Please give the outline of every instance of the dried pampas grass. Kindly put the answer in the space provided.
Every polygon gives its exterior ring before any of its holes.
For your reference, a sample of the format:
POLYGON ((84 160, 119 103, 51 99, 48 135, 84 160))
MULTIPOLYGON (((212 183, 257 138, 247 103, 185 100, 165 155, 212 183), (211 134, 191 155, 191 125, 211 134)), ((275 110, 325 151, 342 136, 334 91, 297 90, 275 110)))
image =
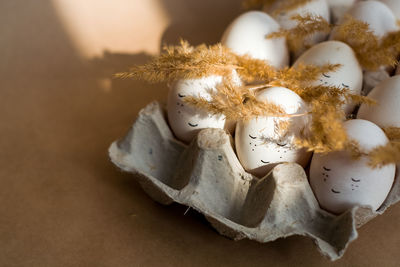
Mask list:
POLYGON ((283 29, 277 32, 272 33, 267 36, 268 39, 275 38, 285 37, 287 41, 288 47, 290 51, 296 53, 304 48, 308 48, 312 45, 307 44, 307 38, 315 34, 320 33, 324 33, 329 34, 332 28, 331 24, 327 21, 321 16, 317 16, 310 14, 308 14, 304 16, 299 15, 295 15, 291 18, 298 22, 297 26, 291 29, 283 29))
POLYGON ((395 162, 400 162, 400 147, 399 143, 400 131, 397 127, 385 129, 388 135, 394 138, 389 145, 381 147, 369 152, 361 151, 357 143, 349 139, 343 125, 346 118, 341 106, 347 102, 374 104, 374 101, 366 97, 351 94, 349 90, 333 86, 311 85, 324 73, 333 72, 342 66, 329 64, 322 66, 307 65, 301 64, 294 67, 277 70, 264 61, 253 59, 247 56, 238 56, 220 44, 210 46, 202 45, 195 47, 190 46, 187 42, 182 41, 180 46, 166 47, 161 55, 155 58, 146 65, 133 67, 129 72, 117 74, 116 77, 142 79, 152 82, 168 82, 179 79, 198 78, 211 75, 218 75, 223 77, 223 82, 214 89, 209 91, 210 99, 199 97, 185 97, 185 101, 192 106, 205 110, 213 114, 223 114, 230 120, 248 120, 259 117, 268 116, 288 119, 278 125, 277 131, 282 133, 291 128, 291 118, 302 116, 310 116, 310 126, 302 130, 295 138, 295 146, 301 148, 320 153, 344 150, 348 151, 355 157, 368 156, 372 167, 378 167, 395 162), (308 112, 300 114, 286 114, 283 108, 276 104, 258 100, 257 92, 268 87, 284 87, 290 89, 299 95, 308 105, 308 112), (238 86, 232 79, 233 71, 235 71, 244 83, 260 82, 259 84, 238 86))
POLYGON ((378 70, 382 66, 390 66, 394 67, 397 63, 397 57, 400 52, 400 31, 390 33, 381 38, 375 35, 367 23, 358 20, 348 15, 344 19, 343 23, 335 27, 333 31, 334 40, 338 40, 348 44, 355 52, 360 64, 365 70, 374 71, 378 70))

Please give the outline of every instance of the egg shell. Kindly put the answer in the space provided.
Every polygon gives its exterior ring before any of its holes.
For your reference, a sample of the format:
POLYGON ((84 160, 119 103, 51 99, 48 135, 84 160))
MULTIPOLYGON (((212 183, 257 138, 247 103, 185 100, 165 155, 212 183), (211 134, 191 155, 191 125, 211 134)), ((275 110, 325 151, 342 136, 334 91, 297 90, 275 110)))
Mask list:
POLYGON ((339 21, 345 13, 347 13, 350 8, 357 2, 360 0, 327 0, 327 2, 329 6, 331 15, 331 19, 333 23, 335 23, 339 21))
POLYGON ((383 81, 368 94, 368 98, 369 97, 377 101, 377 105, 369 105, 363 104, 361 105, 356 118, 368 120, 374 123, 383 128, 386 127, 400 127, 400 76, 394 76, 383 81))
MULTIPOLYGON (((249 172, 260 177, 266 174, 276 165, 283 162, 295 162, 305 166, 309 160, 310 154, 302 149, 297 149, 292 146, 294 135, 304 128, 307 122, 305 116, 290 118, 260 117, 247 121, 242 121, 238 122, 236 129, 235 141, 238 158, 245 169, 249 172), (293 123, 289 130, 285 137, 280 136, 276 126, 282 121, 289 121, 293 123)), ((257 96, 258 99, 279 105, 284 109, 287 114, 300 114, 306 112, 307 108, 306 105, 298 95, 289 89, 281 87, 274 87, 261 91, 257 96)))
MULTIPOLYGON (((297 26, 297 21, 291 18, 295 15, 299 15, 304 16, 310 14, 317 16, 322 16, 325 20, 330 21, 330 14, 329 7, 326 0, 311 0, 301 5, 296 8, 274 15, 273 16, 284 29, 289 29, 293 28, 297 26)), ((282 2, 285 2, 285 0, 280 0, 282 1, 277 1, 273 4, 264 8, 264 12, 265 11, 270 14, 274 14, 274 11, 279 8, 282 2)))
MULTIPOLYGON (((284 29, 292 29, 298 25, 298 21, 291 18, 296 15, 304 16, 310 14, 316 16, 320 16, 326 20, 326 21, 330 22, 330 12, 329 7, 326 0, 312 0, 305 3, 296 8, 277 14, 273 12, 278 9, 282 2, 286 0, 282 0, 280 1, 275 1, 275 3, 269 6, 264 7, 264 11, 272 15, 284 29)), ((328 34, 324 33, 317 33, 307 40, 306 42, 311 45, 321 42, 327 38, 328 34)))
POLYGON ((348 14, 354 18, 369 24, 370 29, 380 38, 390 32, 396 31, 399 29, 396 18, 391 10, 386 5, 381 2, 377 1, 370 0, 368 1, 364 1, 358 2, 349 10, 348 14))
POLYGON ((398 0, 380 0, 380 2, 382 2, 388 6, 389 8, 393 13, 398 20, 400 20, 400 1, 398 0))
POLYGON ((216 90, 215 87, 222 82, 222 76, 210 76, 198 79, 185 79, 179 80, 172 85, 169 92, 167 104, 167 111, 169 124, 176 137, 182 141, 189 142, 195 137, 200 130, 207 128, 225 128, 225 116, 221 115, 212 115, 208 112, 192 106, 184 102, 185 95, 186 96, 202 97, 210 101, 210 90, 216 90))
MULTIPOLYGON (((328 85, 335 86, 340 88, 349 89, 352 94, 360 94, 362 88, 363 76, 362 69, 351 47, 342 42, 336 41, 325 41, 314 46, 301 55, 296 61, 294 65, 295 66, 299 65, 300 63, 321 66, 328 64, 342 64, 335 72, 325 73, 319 77, 317 81, 313 82, 314 85, 328 85)), ((353 103, 347 103, 343 105, 344 111, 348 114, 352 112, 355 106, 353 103)))
POLYGON ((253 58, 267 61, 271 65, 277 68, 282 68, 288 66, 289 62, 289 54, 288 52, 285 38, 281 38, 267 39, 266 36, 271 33, 279 31, 281 26, 270 16, 264 12, 256 11, 249 11, 239 16, 228 26, 223 35, 221 43, 239 55, 248 55, 253 58))
MULTIPOLYGON (((358 160, 354 160, 347 152, 342 151, 340 152, 332 152, 324 155, 315 153, 311 161, 310 174, 310 183, 316 197, 321 207, 326 210, 338 214, 346 211, 357 205, 370 206, 373 210, 377 210, 382 204, 391 190, 394 180, 396 168, 394 164, 387 165, 381 168, 374 169, 368 166, 368 158, 363 157, 358 160)), ((373 123, 365 120, 356 119, 345 122, 345 127, 348 134, 349 138, 358 142, 362 150, 369 151, 376 147, 388 144, 388 140, 383 130, 373 123)))
POLYGON ((137 119, 125 137, 114 142, 109 149, 109 155, 113 163, 124 171, 130 173, 132 178, 136 180, 151 198, 164 205, 179 203, 200 212, 220 234, 235 240, 246 238, 264 243, 294 235, 311 237, 321 253, 333 260, 341 258, 351 242, 358 237, 357 229, 400 200, 400 178, 396 180, 390 193, 382 206, 376 212, 364 207, 356 207, 338 216, 329 213, 321 209, 313 193, 303 168, 295 163, 287 163, 278 165, 266 176, 260 179, 244 171, 236 156, 228 135, 222 129, 203 129, 189 146, 175 139, 165 119, 164 112, 161 103, 153 102, 140 111, 137 119))

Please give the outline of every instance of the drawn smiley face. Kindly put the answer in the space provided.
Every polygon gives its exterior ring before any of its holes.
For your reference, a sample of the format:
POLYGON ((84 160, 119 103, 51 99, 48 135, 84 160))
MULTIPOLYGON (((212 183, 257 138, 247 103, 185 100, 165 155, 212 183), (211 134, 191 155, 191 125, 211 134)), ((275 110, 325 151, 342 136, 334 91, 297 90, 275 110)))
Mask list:
POLYGON ((334 213, 339 214, 357 205, 363 205, 372 207, 375 210, 379 208, 389 192, 394 179, 395 167, 389 166, 379 169, 373 169, 369 167, 367 159, 353 160, 349 155, 344 152, 333 152, 326 155, 314 154, 311 162, 310 171, 310 184, 315 195, 321 207, 326 210, 334 213))
POLYGON ((203 110, 188 105, 184 100, 186 96, 202 97, 206 99, 210 99, 209 90, 215 90, 215 86, 222 81, 222 78, 218 76, 211 76, 206 78, 187 80, 181 80, 173 84, 170 89, 168 98, 167 109, 169 123, 172 130, 178 139, 188 143, 195 137, 200 130, 207 128, 224 128, 225 124, 225 117, 221 115, 213 115, 203 110))
MULTIPOLYGON (((334 71, 324 73, 316 80, 312 82, 312 85, 332 86, 348 90, 354 94, 360 94, 363 81, 363 76, 362 69, 351 47, 342 42, 336 41, 327 41, 318 44, 312 47, 301 55, 296 61, 294 65, 295 67, 301 64, 310 64, 318 66, 322 66, 328 64, 337 64, 340 66, 334 71)), ((354 109, 355 105, 352 103, 347 103, 343 105, 344 111, 349 115, 354 109)))
POLYGON ((345 187, 341 187, 339 188, 335 187, 335 184, 329 181, 330 174, 333 170, 324 166, 322 166, 321 173, 321 179, 322 177, 324 183, 329 183, 334 185, 330 188, 330 192, 334 194, 351 193, 350 190, 353 191, 357 191, 360 187, 361 179, 357 179, 352 177, 349 178, 348 183, 344 184, 346 185, 345 187))
MULTIPOLYGON (((259 117, 258 117, 249 121, 242 121, 237 124, 235 136, 235 141, 238 157, 244 168, 249 172, 257 176, 261 177, 266 174, 275 166, 280 163, 287 162, 296 162, 304 166, 308 161, 311 154, 301 149, 296 149, 293 145, 296 133, 304 126, 305 120, 298 118, 259 117), (283 132, 279 128, 280 123, 290 121, 291 127, 283 132)), ((264 91, 259 95, 260 99, 267 98, 265 100, 277 103, 286 108, 287 112, 293 114, 297 112, 303 112, 305 106, 300 97, 290 90, 282 87, 270 88, 264 91)))
POLYGON ((348 81, 344 81, 340 75, 338 75, 335 73, 324 73, 320 76, 319 83, 317 84, 328 86, 334 86, 336 87, 345 89, 350 90, 350 86, 347 84, 345 84, 349 82, 348 81))
POLYGON ((262 136, 257 136, 254 134, 249 134, 249 142, 248 146, 256 157, 260 154, 260 160, 257 162, 259 167, 269 164, 273 163, 277 163, 276 159, 282 160, 282 162, 286 162, 289 158, 285 155, 295 148, 289 145, 289 140, 275 140, 262 136))

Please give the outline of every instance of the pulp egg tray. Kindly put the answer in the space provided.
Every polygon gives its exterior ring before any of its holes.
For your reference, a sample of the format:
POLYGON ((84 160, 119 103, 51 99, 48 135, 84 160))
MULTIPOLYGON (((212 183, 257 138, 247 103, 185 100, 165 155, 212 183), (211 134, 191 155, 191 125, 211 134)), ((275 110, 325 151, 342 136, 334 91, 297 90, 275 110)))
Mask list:
POLYGON ((114 142, 109 149, 109 154, 113 163, 123 170, 132 173, 147 194, 159 203, 167 205, 176 202, 193 208, 203 214, 215 229, 221 234, 235 240, 247 238, 261 242, 269 242, 277 239, 294 235, 308 236, 313 239, 320 252, 332 260, 340 259, 349 243, 357 238, 358 234, 356 229, 374 217, 382 213, 391 205, 400 200, 400 184, 397 178, 387 199, 378 211, 373 211, 368 207, 355 207, 340 215, 334 215, 321 209, 311 189, 304 168, 291 162, 278 165, 267 175, 260 179, 246 172, 241 165, 233 149, 231 136, 221 129, 203 129, 189 146, 177 141, 166 122, 164 108, 157 102, 153 102, 143 109, 129 132, 122 140, 114 142))

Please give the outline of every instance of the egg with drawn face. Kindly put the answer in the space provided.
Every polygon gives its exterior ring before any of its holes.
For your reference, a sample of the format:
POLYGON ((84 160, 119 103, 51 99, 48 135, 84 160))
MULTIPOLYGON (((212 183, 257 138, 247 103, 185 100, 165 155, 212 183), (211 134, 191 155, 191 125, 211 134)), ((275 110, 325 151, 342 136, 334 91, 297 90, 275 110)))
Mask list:
POLYGON ((253 58, 267 61, 272 66, 276 68, 282 68, 288 66, 289 62, 289 56, 285 38, 266 39, 266 36, 271 33, 279 31, 280 27, 278 23, 270 16, 264 12, 256 11, 250 11, 241 15, 230 24, 225 31, 220 43, 229 48, 235 53, 239 55, 247 55, 253 58))
MULTIPOLYGON (((235 140, 237 154, 240 161, 245 170, 259 177, 266 175, 275 165, 284 162, 296 162, 304 166, 308 163, 311 154, 304 150, 295 148, 293 142, 296 134, 306 127, 308 120, 307 116, 299 116, 290 118, 262 117, 255 118, 249 121, 243 121, 237 122, 235 140), (283 132, 279 127, 285 121, 290 123, 291 126, 283 132)), ((279 87, 274 87, 262 91, 257 96, 258 100, 265 101, 278 105, 283 108, 286 114, 303 114, 307 112, 307 106, 297 94, 287 88, 279 87)))
POLYGON ((167 106, 167 112, 169 124, 176 137, 180 140, 189 143, 202 129, 209 128, 224 128, 225 124, 225 116, 221 115, 213 115, 206 111, 189 105, 183 100, 188 96, 201 97, 210 100, 210 93, 218 84, 222 82, 222 76, 210 76, 198 79, 185 79, 179 80, 172 85, 169 92, 167 106))
MULTIPOLYGON (((330 23, 330 12, 329 7, 326 0, 315 0, 307 1, 299 6, 289 10, 285 11, 279 12, 280 7, 285 4, 286 0, 282 0, 278 1, 274 1, 274 3, 270 5, 266 5, 263 10, 276 19, 283 29, 290 29, 294 28, 298 25, 298 21, 292 18, 296 15, 306 16, 310 14, 314 16, 320 16, 330 23)), ((322 41, 327 38, 328 34, 320 32, 315 34, 306 40, 307 44, 313 45, 322 41)))
MULTIPOLYGON (((363 81, 363 74, 362 69, 351 47, 342 42, 336 41, 325 41, 314 46, 301 55, 296 61, 294 65, 295 67, 302 63, 303 64, 310 64, 318 66, 322 66, 328 64, 340 64, 341 66, 335 71, 322 74, 312 85, 319 85, 334 86, 339 88, 348 89, 353 94, 359 95, 361 92, 363 81)), ((353 103, 347 103, 343 105, 344 111, 348 114, 352 112, 355 106, 353 103)))
MULTIPOLYGON (((314 193, 321 207, 322 208, 333 213, 339 214, 357 205, 364 206, 370 206, 373 210, 377 210, 382 204, 390 191, 394 181, 396 168, 394 164, 387 165, 381 168, 374 169, 368 166, 368 158, 363 157, 358 160, 352 159, 348 152, 341 151, 324 154, 315 153, 312 159, 310 169, 310 183, 314 193)), ((363 150, 370 151, 375 148, 387 144, 388 140, 384 132, 378 126, 371 122, 357 119, 345 122, 345 127, 350 139, 357 141, 363 150)))

